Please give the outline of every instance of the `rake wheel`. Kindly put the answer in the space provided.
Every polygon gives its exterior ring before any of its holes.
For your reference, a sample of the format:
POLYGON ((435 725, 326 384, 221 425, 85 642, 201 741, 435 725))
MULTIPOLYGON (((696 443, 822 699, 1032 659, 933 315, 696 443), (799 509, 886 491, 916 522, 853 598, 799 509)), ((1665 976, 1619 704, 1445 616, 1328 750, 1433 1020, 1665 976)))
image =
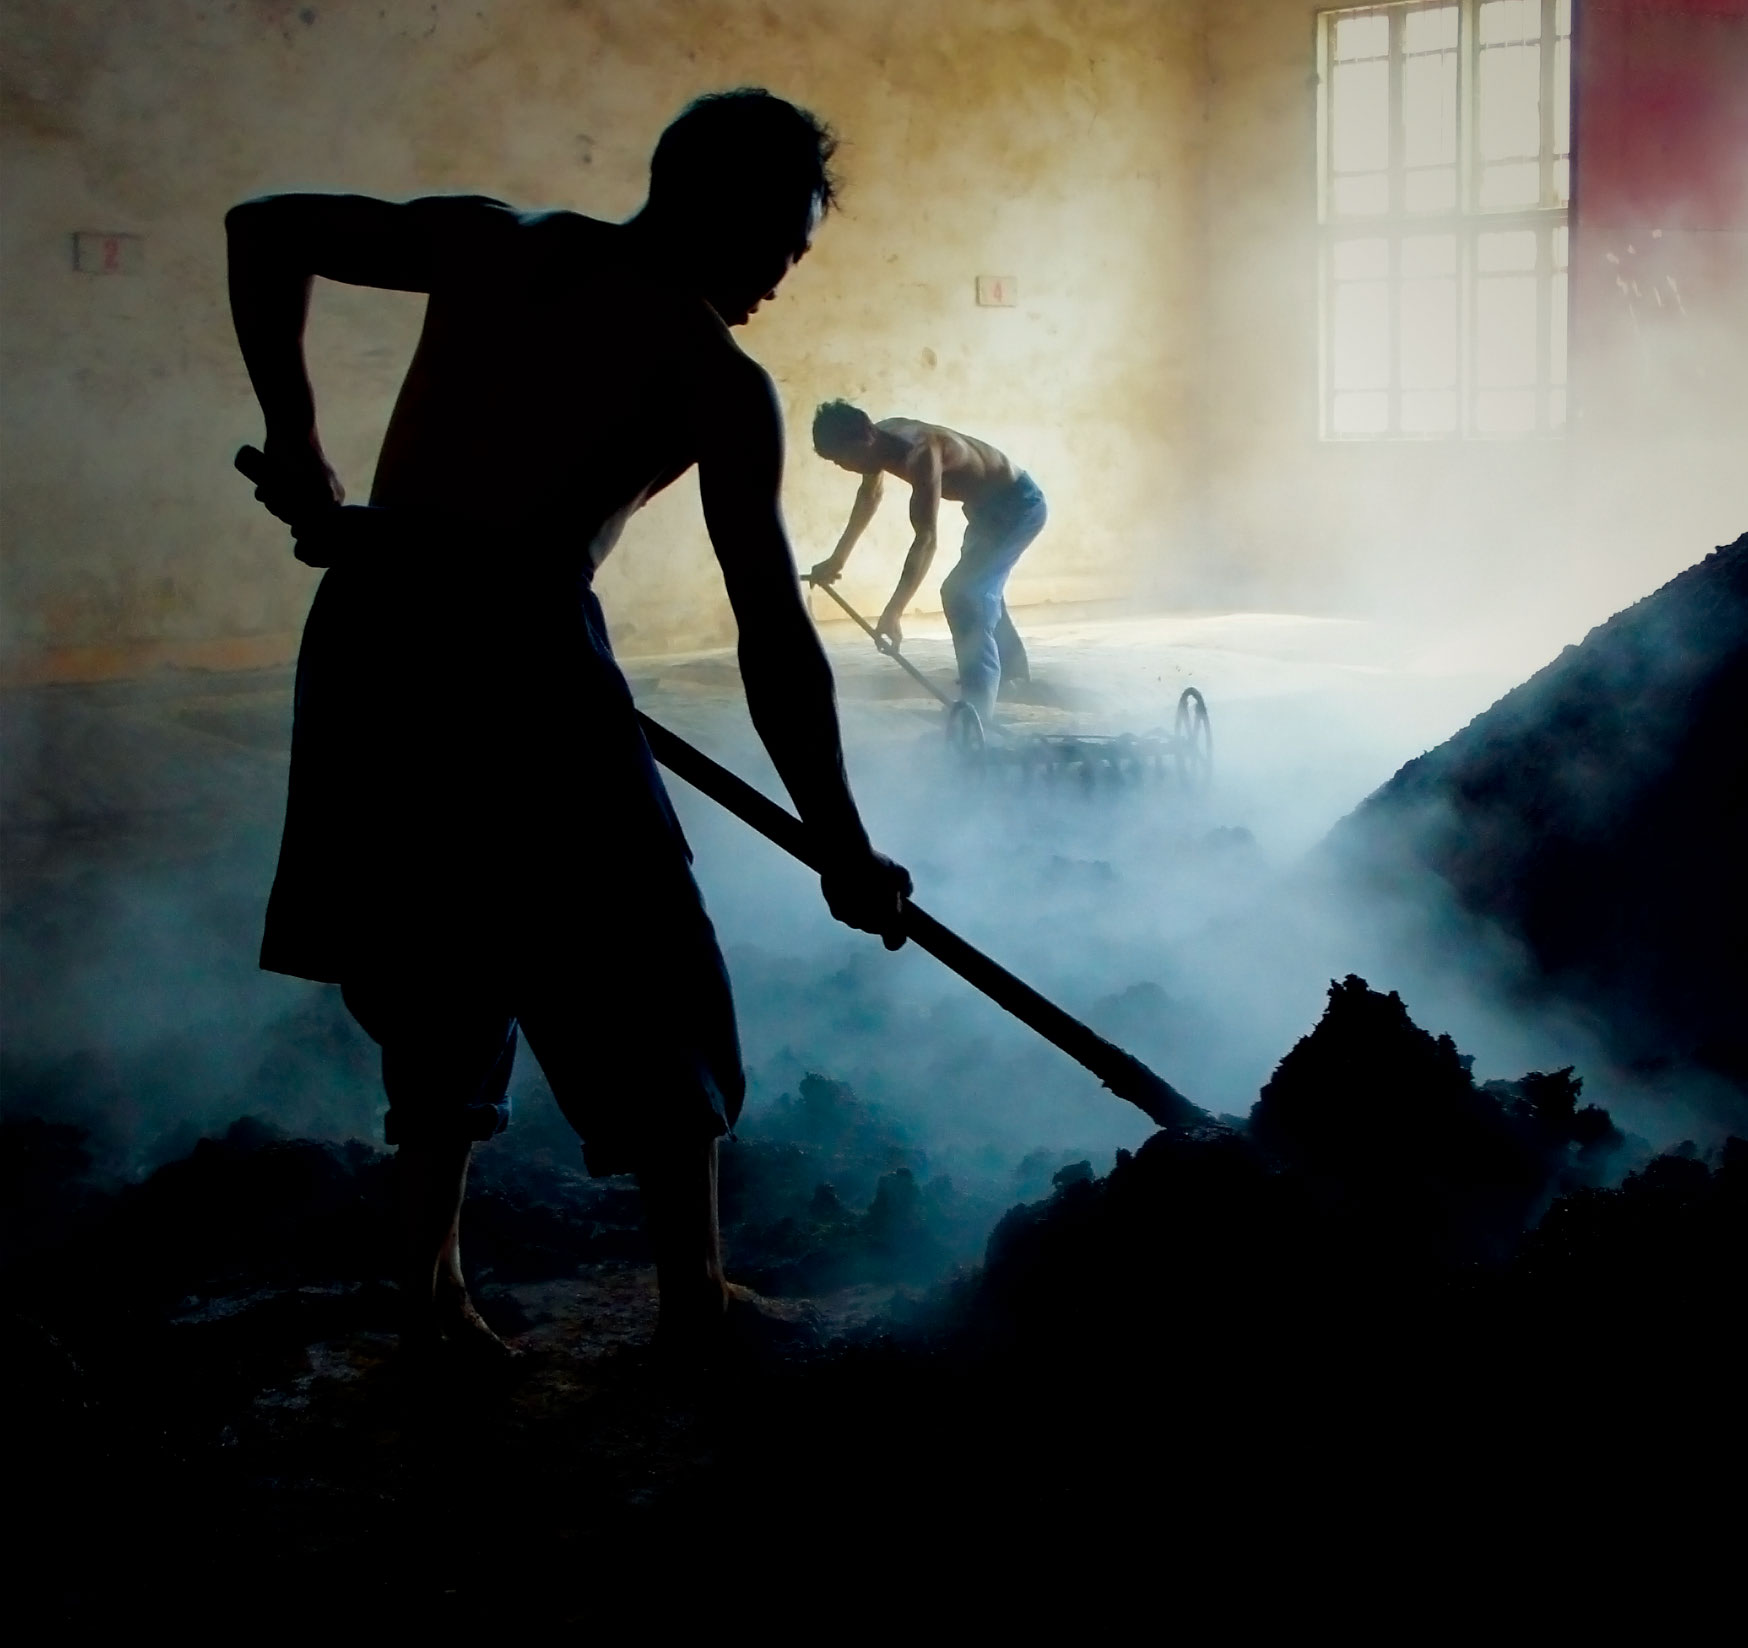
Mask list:
POLYGON ((1181 694, 1176 709, 1174 751, 1178 780, 1189 794, 1205 795, 1211 787, 1213 758, 1210 722, 1205 702, 1198 688, 1186 687, 1181 694))

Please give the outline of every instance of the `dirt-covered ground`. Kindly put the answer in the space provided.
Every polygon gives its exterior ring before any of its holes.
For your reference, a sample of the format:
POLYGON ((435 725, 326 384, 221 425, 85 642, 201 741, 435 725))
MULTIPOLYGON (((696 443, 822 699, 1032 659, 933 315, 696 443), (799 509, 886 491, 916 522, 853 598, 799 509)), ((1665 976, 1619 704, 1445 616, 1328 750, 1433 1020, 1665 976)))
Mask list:
POLYGON ((349 1623, 603 1620, 618 1608, 707 1607, 727 1573, 791 1587, 952 1557, 962 1587, 981 1563, 1007 1587, 1041 1561, 1060 1583, 1193 1551, 1197 1562, 1292 1564, 1359 1541, 1381 1561, 1410 1528, 1450 1559, 1535 1509, 1550 1553, 1660 1493, 1683 1515, 1699 1478, 1729 1479, 1721 1432, 1733 1397, 1735 1320, 1748 1282, 1748 1143, 1640 1158, 1569 1070, 1477 1085, 1458 1049, 1414 1024, 1398 1000, 1353 978, 1333 986, 1324 1020, 1283 1059, 1248 1123, 1159 1132, 1111 1165, 1032 1163, 1041 1184, 980 1239, 995 1211, 932 1177, 900 1129, 841 1085, 817 1077, 724 1155, 724 1221, 732 1267, 782 1298, 808 1298, 809 1341, 694 1373, 651 1362, 654 1294, 629 1181, 586 1179, 556 1147, 480 1157, 463 1242, 483 1309, 523 1353, 506 1381, 414 1372, 396 1354, 388 1159, 371 1148, 286 1139, 245 1121, 132 1187, 95 1184, 77 1130, 35 1120, 6 1123, 11 1500, 30 1509, 14 1602, 50 1621, 349 1623))

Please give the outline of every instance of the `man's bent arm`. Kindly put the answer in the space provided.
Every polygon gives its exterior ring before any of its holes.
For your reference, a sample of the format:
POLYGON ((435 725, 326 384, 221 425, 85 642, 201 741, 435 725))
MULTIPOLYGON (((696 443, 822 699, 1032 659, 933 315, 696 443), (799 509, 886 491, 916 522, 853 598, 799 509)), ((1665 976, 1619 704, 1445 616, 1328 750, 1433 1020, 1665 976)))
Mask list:
POLYGON ((837 545, 825 564, 834 574, 841 571, 855 545, 873 520, 883 496, 884 478, 882 471, 877 470, 863 477, 858 489, 849 519, 837 545))
POLYGON ((239 344, 265 419, 269 461, 285 475, 299 506, 311 505, 310 489, 339 491, 321 456, 314 401, 304 357, 303 338, 313 277, 319 275, 345 283, 428 292, 435 281, 443 243, 458 231, 476 230, 489 222, 513 220, 513 214, 497 203, 471 197, 391 203, 359 196, 294 194, 257 198, 233 208, 226 217, 230 301, 239 344))
POLYGON ((782 458, 781 417, 768 378, 751 361, 735 361, 730 405, 705 408, 707 439, 699 464, 701 494, 707 523, 738 624, 741 674, 753 722, 802 818, 817 834, 827 855, 842 862, 866 857, 872 851, 845 774, 832 675, 804 603, 779 505, 782 458))
POLYGON ((906 558, 899 582, 883 616, 883 625, 896 622, 918 590, 932 562, 936 550, 938 514, 941 497, 941 463, 939 451, 930 440, 906 474, 912 485, 910 516, 914 537, 906 558))

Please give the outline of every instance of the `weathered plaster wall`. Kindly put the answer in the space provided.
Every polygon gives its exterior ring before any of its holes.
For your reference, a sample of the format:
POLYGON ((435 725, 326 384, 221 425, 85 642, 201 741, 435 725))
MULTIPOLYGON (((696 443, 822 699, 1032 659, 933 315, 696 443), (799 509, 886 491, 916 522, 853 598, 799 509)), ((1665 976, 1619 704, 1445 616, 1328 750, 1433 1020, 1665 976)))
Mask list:
MULTIPOLYGON (((1472 618, 1492 634, 1532 629, 1531 652, 1551 632, 1571 638, 1748 525, 1748 474, 1737 455, 1748 429, 1748 402, 1696 404, 1681 392, 1647 399, 1629 424, 1595 415, 1559 440, 1325 442, 1318 439, 1318 312, 1315 154, 1315 0, 1221 0, 1207 9, 1206 283, 1204 393, 1199 399, 1205 508, 1194 552, 1161 565, 1169 590, 1182 598, 1295 610, 1408 615, 1447 624, 1472 618)), ((1748 291, 1717 312, 1740 351, 1748 291)))
MULTIPOLYGON (((842 131, 847 210, 744 339, 777 377, 793 431, 787 506, 803 560, 828 550, 851 498, 850 480, 812 458, 804 431, 815 402, 843 393, 880 415, 901 412, 960 424, 1007 447, 1047 488, 1054 520, 1012 587, 1017 602, 1104 596, 1151 584, 1188 533, 1195 451, 1187 442, 1197 357, 1200 8, 1189 0, 989 0, 953 9, 925 0, 438 0, 380 5, 244 0, 13 0, 4 13, 3 434, 4 644, 13 676, 116 674, 162 662, 240 664, 288 656, 314 584, 227 465, 230 450, 259 430, 224 308, 222 214, 255 192, 304 186, 392 195, 466 189, 623 217, 641 202, 648 152, 665 121, 697 91, 759 82, 812 106, 842 131), (73 272, 70 239, 80 229, 143 235, 143 272, 111 277, 73 272), (1018 307, 980 310, 972 298, 977 273, 1017 275, 1018 307)), ((356 496, 366 491, 375 445, 421 318, 417 298, 323 287, 309 339, 326 440, 356 496)), ((681 483, 629 532, 602 585, 622 648, 661 648, 723 639, 727 620, 690 483, 681 483)), ((885 598, 905 541, 901 508, 888 507, 845 587, 866 608, 885 598)))

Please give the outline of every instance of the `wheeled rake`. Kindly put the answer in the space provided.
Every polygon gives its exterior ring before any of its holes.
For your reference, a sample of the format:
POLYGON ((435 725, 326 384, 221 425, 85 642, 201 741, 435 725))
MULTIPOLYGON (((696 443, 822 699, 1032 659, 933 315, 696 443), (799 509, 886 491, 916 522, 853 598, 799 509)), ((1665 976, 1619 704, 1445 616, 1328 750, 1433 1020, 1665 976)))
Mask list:
POLYGON ((1050 785, 1078 783, 1089 790, 1103 783, 1172 778, 1189 795, 1204 795, 1211 786, 1213 762, 1210 717, 1201 691, 1187 686, 1178 697, 1173 730, 1154 729, 1144 734, 1054 734, 998 731, 985 726, 974 705, 949 695, 884 637, 829 583, 806 581, 829 596, 871 640, 878 651, 898 664, 917 684, 947 708, 947 739, 967 762, 981 770, 1013 773, 1021 779, 1050 785))

